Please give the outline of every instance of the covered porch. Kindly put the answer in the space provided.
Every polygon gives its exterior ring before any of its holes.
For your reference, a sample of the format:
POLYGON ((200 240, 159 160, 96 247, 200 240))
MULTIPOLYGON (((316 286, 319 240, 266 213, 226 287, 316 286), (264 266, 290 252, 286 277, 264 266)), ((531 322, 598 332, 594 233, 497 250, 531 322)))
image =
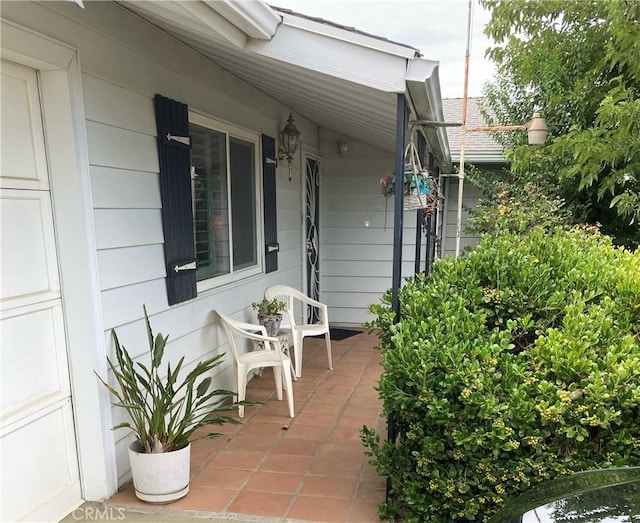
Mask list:
POLYGON ((359 430, 364 425, 385 431, 386 420, 381 415, 381 402, 375 389, 381 370, 379 352, 374 349, 378 337, 364 332, 345 339, 332 341, 334 370, 328 370, 323 339, 305 338, 303 375, 294 384, 296 418, 288 418, 286 401, 276 401, 271 370, 265 370, 263 376, 252 380, 247 391, 247 400, 264 401, 264 405, 247 407, 241 425, 230 424, 210 429, 223 433, 219 439, 194 441, 191 460, 192 478, 189 495, 177 502, 169 505, 150 505, 136 499, 131 483, 107 502, 110 507, 156 514, 163 522, 172 516, 186 515, 246 521, 378 522, 377 507, 385 499, 385 479, 377 475, 364 453, 365 449, 360 441, 359 430))
MULTIPOLYGON (((331 326, 358 327, 371 318, 367 307, 404 276, 419 271, 421 223, 381 193, 379 179, 393 171, 402 177, 405 143, 415 138, 435 174, 449 163, 448 143, 443 129, 417 129, 410 124, 417 120, 443 120, 437 64, 411 47, 323 20, 269 7, 265 2, 201 2, 11 2, 2 8, 2 57, 15 63, 15 88, 6 99, 25 101, 15 119, 35 167, 22 173, 23 156, 17 148, 15 175, 3 178, 3 188, 26 199, 9 223, 17 232, 5 239, 19 285, 2 299, 13 329, 11 365, 2 365, 16 393, 7 411, 7 455, 17 456, 20 449, 31 450, 32 434, 51 443, 43 455, 31 453, 2 467, 6 493, 2 520, 59 520, 84 501, 99 502, 114 495, 131 477, 127 451, 132 435, 110 429, 124 418, 95 378, 108 375, 107 357, 113 355, 112 329, 139 359, 149 356, 144 331, 143 304, 155 329, 171 337, 166 352, 173 362, 184 356, 186 370, 205 358, 228 352, 227 339, 211 311, 219 310, 237 320, 256 321, 250 306, 270 285, 285 284, 317 298, 328 306, 331 326), (220 275, 197 274, 199 262, 189 240, 193 235, 194 175, 228 187, 236 180, 251 203, 233 202, 229 192, 204 191, 207 204, 205 261, 221 258, 220 275), (161 173, 158 146, 165 140, 184 145, 191 124, 217 140, 206 152, 219 160, 194 171, 186 160, 178 175, 161 173), (180 135, 158 127, 156 95, 188 112, 180 135), (302 136, 293 160, 279 158, 277 136, 291 114, 302 136), (235 225, 246 230, 253 261, 232 263, 230 239, 235 225), (41 490, 26 489, 14 479, 30 473, 43 478, 41 490), (224 210, 226 238, 218 240, 215 210, 224 210), (173 260, 173 251, 178 238, 189 252, 173 260), (37 251, 38 274, 22 262, 37 251), (177 273, 191 292, 176 296, 177 273), (179 189, 162 188, 166 180, 186 180, 179 189), (240 167, 232 169, 230 147, 241 144, 234 157, 240 167), (163 215, 177 208, 187 211, 177 218, 163 215), (236 217, 246 217, 248 207, 254 211, 249 224, 236 217), (33 341, 27 333, 42 333, 43 340, 33 341), (33 144, 31 129, 41 129, 33 144), (24 381, 23 375, 43 377, 24 381)), ((224 427, 225 438, 195 444, 192 493, 181 504, 163 508, 252 516, 240 502, 251 495, 283 500, 275 518, 304 519, 303 502, 319 498, 324 520, 354 520, 367 462, 357 434, 362 425, 382 423, 374 387, 379 370, 374 337, 363 334, 334 343, 335 370, 329 373, 322 356, 313 357, 315 340, 308 340, 302 379, 295 384, 296 418, 279 418, 279 401, 249 410, 241 427, 224 427), (292 480, 287 492, 274 481, 258 489, 260 474, 274 474, 292 480), (277 455, 285 465, 304 460, 302 470, 272 470, 277 455), (329 495, 319 485, 342 486, 329 495), (339 470, 353 460, 351 476, 339 470), (329 507, 342 507, 342 514, 329 515, 329 507)), ((228 357, 212 377, 217 388, 232 388, 234 366, 228 357)), ((249 400, 273 395, 269 377, 252 382, 249 400)), ((373 499, 366 501, 372 518, 385 490, 380 478, 373 499)), ((125 489, 109 503, 134 501, 125 489)), ((249 498, 251 510, 267 510, 262 500, 249 498)))

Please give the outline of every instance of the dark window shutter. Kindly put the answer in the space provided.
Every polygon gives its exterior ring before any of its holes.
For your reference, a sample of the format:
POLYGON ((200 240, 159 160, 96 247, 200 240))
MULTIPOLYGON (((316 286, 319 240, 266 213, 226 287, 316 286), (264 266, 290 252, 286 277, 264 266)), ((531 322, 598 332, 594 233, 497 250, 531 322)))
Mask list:
POLYGON ((155 105, 158 139, 163 226, 165 242, 164 247, 167 272, 167 289, 169 306, 194 298, 197 294, 196 277, 196 263, 193 227, 192 198, 190 167, 190 145, 188 111, 188 106, 160 95, 155 95, 155 105))
POLYGON ((265 252, 265 273, 275 272, 278 268, 278 257, 279 245, 277 239, 277 216, 276 193, 276 167, 277 163, 275 139, 266 135, 262 135, 262 164, 263 168, 264 228, 265 252))

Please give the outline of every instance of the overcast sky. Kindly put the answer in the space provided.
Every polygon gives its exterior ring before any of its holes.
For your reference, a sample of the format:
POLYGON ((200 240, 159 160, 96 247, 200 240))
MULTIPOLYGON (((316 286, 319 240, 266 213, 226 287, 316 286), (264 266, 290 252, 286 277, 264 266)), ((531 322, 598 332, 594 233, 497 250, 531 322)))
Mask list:
MULTIPOLYGON (((463 97, 464 62, 468 9, 468 0, 267 0, 270 5, 291 9, 307 15, 319 17, 412 46, 420 50, 424 58, 440 61, 439 74, 443 98, 463 97)), ((490 17, 488 12, 482 10, 477 0, 472 0, 473 15, 470 54, 469 85, 469 96, 479 96, 484 83, 491 78, 493 67, 490 62, 484 59, 484 52, 490 42, 483 33, 484 26, 490 17)))

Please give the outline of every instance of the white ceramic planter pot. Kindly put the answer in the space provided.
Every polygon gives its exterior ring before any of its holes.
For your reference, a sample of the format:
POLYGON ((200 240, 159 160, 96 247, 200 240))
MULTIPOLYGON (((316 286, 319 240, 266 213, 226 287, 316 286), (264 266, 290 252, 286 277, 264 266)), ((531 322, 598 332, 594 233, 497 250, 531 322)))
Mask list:
POLYGON ((282 314, 272 315, 266 315, 258 314, 258 319, 259 323, 265 327, 268 336, 276 336, 280 328, 281 323, 282 319, 282 314))
POLYGON ((189 492, 190 468, 190 451, 191 445, 179 450, 166 453, 147 453, 139 452, 143 449, 137 440, 129 445, 129 456, 136 496, 141 500, 152 503, 170 503, 183 497, 189 492))

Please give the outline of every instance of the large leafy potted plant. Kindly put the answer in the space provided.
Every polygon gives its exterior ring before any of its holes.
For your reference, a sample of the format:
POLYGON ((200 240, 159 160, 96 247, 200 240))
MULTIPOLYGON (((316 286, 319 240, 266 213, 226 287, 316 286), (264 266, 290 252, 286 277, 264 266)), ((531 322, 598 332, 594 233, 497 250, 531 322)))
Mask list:
POLYGON ((263 298, 261 301, 252 303, 252 308, 257 311, 258 322, 265 327, 268 336, 276 336, 279 330, 282 319, 282 314, 286 307, 286 303, 282 300, 275 298, 271 299, 263 298))
MULTIPOLYGON (((162 361, 168 337, 159 333, 154 337, 145 306, 144 315, 149 344, 150 364, 146 364, 132 359, 124 346, 120 344, 115 329, 112 333, 115 349, 116 363, 108 358, 108 366, 117 382, 118 388, 113 387, 99 376, 100 381, 115 398, 114 406, 121 407, 128 413, 130 420, 119 423, 112 429, 130 428, 137 438, 129 447, 129 455, 136 496, 140 499, 154 503, 168 503, 184 497, 189 492, 190 467, 190 441, 197 429, 209 424, 240 423, 235 419, 219 413, 237 408, 237 404, 227 402, 235 393, 225 390, 210 390, 212 381, 210 371, 221 363, 222 355, 199 362, 185 376, 180 376, 184 361, 184 355, 173 368, 169 362, 166 366, 166 373, 162 373, 162 361)), ((208 433, 204 438, 218 437, 218 433, 208 433)))

